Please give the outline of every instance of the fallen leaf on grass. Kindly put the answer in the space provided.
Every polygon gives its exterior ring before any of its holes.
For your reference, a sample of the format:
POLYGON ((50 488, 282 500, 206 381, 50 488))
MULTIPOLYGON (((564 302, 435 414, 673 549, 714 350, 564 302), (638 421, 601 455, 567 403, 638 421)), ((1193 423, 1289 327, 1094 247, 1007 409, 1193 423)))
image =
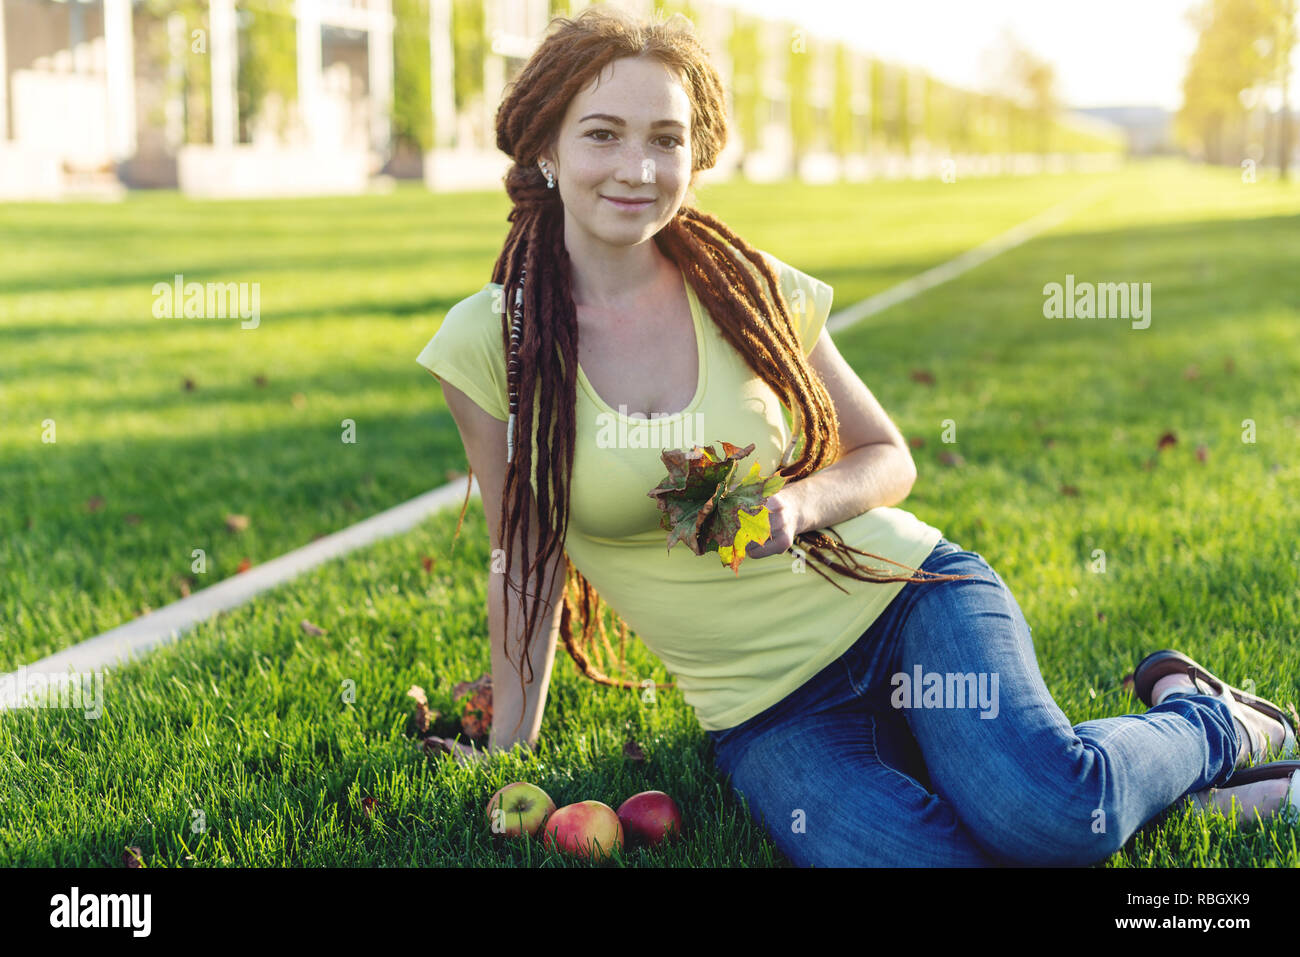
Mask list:
POLYGON ((909 446, 913 449, 919 449, 925 446, 924 439, 919 436, 914 436, 909 439, 909 446))
POLYGON ((237 573, 242 573, 247 571, 253 566, 249 558, 242 559, 237 568, 237 573))
POLYGON ((490 673, 484 673, 477 681, 457 683, 452 690, 452 697, 454 701, 469 696, 463 706, 461 716, 461 727, 466 736, 472 739, 481 738, 489 733, 492 721, 492 681, 490 673))
POLYGON ((100 496, 92 496, 86 503, 86 507, 88 511, 93 512, 97 511, 103 507, 104 503, 104 499, 100 496))
POLYGON ((1167 431, 1159 437, 1157 449, 1161 450, 1176 444, 1177 440, 1175 433, 1171 431, 1167 431))
POLYGON ((422 556, 421 561, 423 567, 426 572, 432 572, 434 567, 435 562, 434 558, 427 556, 422 556))
POLYGON ((423 688, 413 685, 406 694, 416 701, 416 709, 414 720, 418 733, 422 736, 427 734, 432 723, 440 716, 440 712, 430 711, 426 695, 423 688))
POLYGON ((305 618, 300 623, 301 628, 307 635, 314 636, 322 636, 328 633, 305 618))
POLYGON ((250 520, 247 516, 239 514, 227 514, 225 517, 225 523, 228 530, 234 533, 245 531, 250 526, 250 520))
POLYGON ((1060 487, 1060 494, 1071 497, 1077 497, 1079 494, 1079 489, 1075 486, 1066 484, 1060 487))
POLYGON ((267 379, 265 375, 260 374, 254 377, 254 383, 259 387, 265 387, 267 384, 267 379))
POLYGON ((1098 621, 1102 622, 1106 622, 1106 615, 1103 611, 1098 611, 1097 614, 1098 621))
POLYGON ((137 869, 143 866, 143 857, 141 849, 137 846, 130 846, 125 849, 123 857, 124 866, 131 869, 137 869))
POLYGON ((625 743, 623 750, 623 756, 635 763, 644 763, 646 758, 643 750, 635 740, 630 740, 625 743))
POLYGON ((912 381, 928 385, 934 385, 935 381, 934 377, 929 371, 920 369, 913 369, 910 375, 912 381))
POLYGON ((361 802, 363 810, 368 817, 373 815, 374 808, 378 806, 381 803, 377 799, 371 796, 365 796, 361 802))
POLYGON ((941 464, 948 466, 959 467, 963 466, 965 463, 964 457, 957 453, 952 452, 947 449, 939 453, 938 460, 941 464))
POLYGON ((195 391, 197 385, 194 379, 186 377, 183 386, 186 391, 195 391))

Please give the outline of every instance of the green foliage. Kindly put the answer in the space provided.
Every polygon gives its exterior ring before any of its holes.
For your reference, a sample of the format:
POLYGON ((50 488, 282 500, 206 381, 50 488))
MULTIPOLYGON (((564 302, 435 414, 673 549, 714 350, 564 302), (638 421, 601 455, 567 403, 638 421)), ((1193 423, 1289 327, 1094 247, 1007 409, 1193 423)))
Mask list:
POLYGON ((246 132, 263 111, 267 95, 277 93, 285 107, 279 118, 278 131, 282 137, 287 133, 289 121, 288 105, 297 99, 297 36, 296 23, 289 0, 261 0, 255 4, 242 4, 238 10, 241 20, 247 17, 247 25, 240 33, 240 47, 238 56, 237 99, 241 126, 246 132))
POLYGON ((1235 165, 1250 152, 1252 107, 1269 88, 1286 92, 1290 57, 1297 43, 1295 0, 1206 0, 1188 16, 1198 32, 1197 45, 1190 58, 1183 85, 1184 103, 1175 120, 1176 135, 1194 154, 1219 163, 1235 165))
POLYGON ((796 37, 792 31, 790 41, 784 49, 786 85, 789 91, 789 119, 793 148, 796 158, 812 146, 815 131, 809 95, 810 66, 817 41, 805 32, 796 37))
POLYGON ((404 141, 420 151, 432 149, 432 120, 430 63, 430 17, 429 0, 393 0, 394 27, 394 94, 392 126, 394 142, 404 141))
POLYGON ((734 125, 743 149, 748 152, 758 150, 762 124, 764 99, 762 95, 760 70, 761 58, 758 19, 728 10, 735 19, 728 38, 729 52, 732 63, 731 89, 734 125))
POLYGON ((452 38, 454 70, 455 103, 458 110, 468 108, 483 95, 484 61, 489 41, 485 33, 485 16, 483 0, 452 0, 452 38))

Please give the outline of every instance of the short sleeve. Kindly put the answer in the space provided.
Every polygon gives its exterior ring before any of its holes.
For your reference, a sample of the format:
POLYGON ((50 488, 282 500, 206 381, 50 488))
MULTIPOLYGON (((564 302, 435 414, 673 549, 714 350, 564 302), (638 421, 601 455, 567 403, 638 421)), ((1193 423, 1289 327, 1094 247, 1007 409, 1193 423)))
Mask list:
POLYGON ((491 416, 502 421, 508 421, 509 411, 505 360, 502 350, 500 313, 493 310, 493 302, 500 287, 489 282, 481 291, 451 306, 438 330, 416 358, 417 363, 461 391, 491 416))
POLYGON ((764 251, 759 251, 768 260, 779 280, 783 294, 791 310, 791 316, 799 333, 805 357, 811 354, 824 327, 830 312, 833 299, 833 286, 796 269, 764 251))

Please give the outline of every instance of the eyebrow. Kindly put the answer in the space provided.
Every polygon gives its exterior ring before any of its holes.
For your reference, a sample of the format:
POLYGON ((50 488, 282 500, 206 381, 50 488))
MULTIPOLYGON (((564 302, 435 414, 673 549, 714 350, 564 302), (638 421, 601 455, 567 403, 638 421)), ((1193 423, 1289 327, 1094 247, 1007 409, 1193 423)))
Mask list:
MULTIPOLYGON (((622 118, 608 114, 600 113, 593 113, 582 117, 578 122, 583 122, 589 119, 597 119, 621 126, 626 125, 622 118)), ((668 126, 672 126, 685 129, 684 125, 678 121, 667 119, 662 119, 651 124, 652 129, 668 126)))

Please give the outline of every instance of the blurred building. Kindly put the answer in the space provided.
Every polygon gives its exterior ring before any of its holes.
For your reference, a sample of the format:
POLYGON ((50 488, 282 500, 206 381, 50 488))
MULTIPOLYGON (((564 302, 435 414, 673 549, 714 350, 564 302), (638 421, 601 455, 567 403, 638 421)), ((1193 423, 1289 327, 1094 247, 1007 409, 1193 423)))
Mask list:
MULTIPOLYGON (((510 160, 495 148, 494 116, 507 84, 537 48, 556 9, 552 0, 0 0, 0 199, 120 196, 125 188, 173 187, 198 198, 359 193, 376 187, 382 174, 420 177, 434 190, 499 187, 510 160)), ((996 99, 945 87, 917 71, 885 64, 841 42, 807 36, 792 22, 750 16, 717 2, 615 0, 611 5, 648 18, 659 8, 686 12, 727 86, 732 123, 727 149, 702 181, 742 174, 757 181, 797 176, 810 180, 960 176, 1063 169, 1115 158, 1123 144, 1111 129, 1067 118, 1034 118, 996 99)), ((589 4, 576 0, 561 11, 572 16, 589 4)))

